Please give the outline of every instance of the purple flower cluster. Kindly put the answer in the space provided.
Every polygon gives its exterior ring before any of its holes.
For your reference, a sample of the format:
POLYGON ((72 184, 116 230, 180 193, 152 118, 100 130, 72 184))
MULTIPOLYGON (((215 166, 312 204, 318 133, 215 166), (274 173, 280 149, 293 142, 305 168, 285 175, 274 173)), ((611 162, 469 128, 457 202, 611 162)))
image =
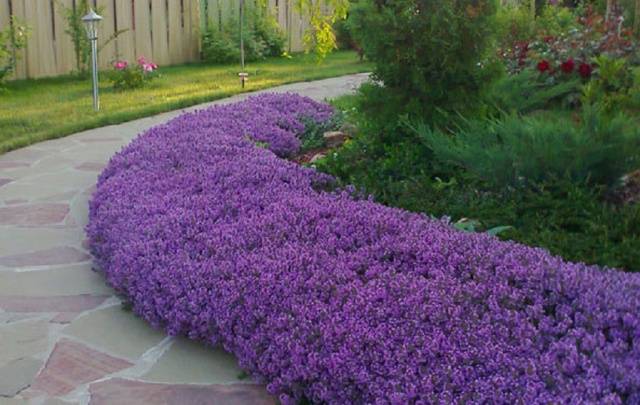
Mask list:
POLYGON ((240 364, 287 404, 302 399, 328 404, 535 403, 640 403, 640 276, 568 262, 541 250, 499 240, 489 235, 458 232, 444 222, 355 198, 346 192, 321 192, 331 178, 277 157, 267 149, 255 146, 255 140, 268 143, 273 151, 284 157, 297 149, 302 115, 327 120, 331 109, 295 95, 265 95, 232 105, 187 114, 145 133, 114 157, 102 175, 91 203, 88 230, 92 250, 111 285, 132 301, 136 313, 172 335, 183 335, 223 347, 237 356, 240 364))

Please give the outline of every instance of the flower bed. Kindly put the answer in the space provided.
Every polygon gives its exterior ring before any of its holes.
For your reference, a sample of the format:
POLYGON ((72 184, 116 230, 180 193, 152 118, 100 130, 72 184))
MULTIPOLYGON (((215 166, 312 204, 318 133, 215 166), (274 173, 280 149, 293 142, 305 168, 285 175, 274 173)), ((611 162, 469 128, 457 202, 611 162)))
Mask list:
POLYGON ((240 103, 187 114, 146 132, 113 158, 100 177, 90 208, 88 231, 92 250, 111 285, 132 301, 135 313, 169 333, 220 345, 237 356, 240 364, 286 403, 303 398, 326 403, 522 403, 640 402, 640 276, 566 262, 541 250, 502 241, 488 235, 458 232, 446 223, 355 198, 346 192, 324 193, 331 178, 282 159, 260 145, 266 144, 279 156, 290 156, 298 149, 303 115, 319 121, 329 119, 331 108, 294 95, 264 95, 240 103))

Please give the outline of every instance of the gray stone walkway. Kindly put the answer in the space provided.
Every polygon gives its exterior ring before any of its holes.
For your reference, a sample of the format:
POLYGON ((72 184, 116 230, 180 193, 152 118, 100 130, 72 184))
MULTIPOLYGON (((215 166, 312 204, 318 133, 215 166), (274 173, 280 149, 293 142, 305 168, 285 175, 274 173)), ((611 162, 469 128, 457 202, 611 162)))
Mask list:
MULTIPOLYGON (((87 207, 97 176, 113 154, 146 129, 164 122, 184 112, 214 104, 235 102, 247 98, 246 94, 211 103, 112 126, 82 132, 61 139, 44 142, 0 156, 0 404, 154 404, 270 404, 276 402, 263 388, 244 376, 232 355, 180 338, 169 338, 122 308, 120 301, 106 285, 102 276, 92 270, 92 260, 87 250, 83 228, 87 222, 87 207)), ((368 78, 366 73, 326 80, 288 85, 267 90, 277 92, 296 92, 319 100, 332 98, 352 91, 368 78)))

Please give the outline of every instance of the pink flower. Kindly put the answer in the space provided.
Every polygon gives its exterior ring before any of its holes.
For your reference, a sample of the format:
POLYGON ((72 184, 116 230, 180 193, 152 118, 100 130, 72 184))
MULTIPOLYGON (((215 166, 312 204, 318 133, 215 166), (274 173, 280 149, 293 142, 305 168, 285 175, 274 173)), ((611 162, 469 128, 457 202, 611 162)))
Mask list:
POLYGON ((147 64, 147 63, 146 59, 142 56, 140 57, 139 57, 137 61, 138 63, 138 65, 143 66, 147 64))
POLYGON ((114 63, 114 68, 117 70, 123 70, 127 68, 128 66, 128 62, 126 61, 118 61, 114 63))
POLYGON ((149 73, 154 71, 152 64, 145 64, 141 66, 145 72, 149 73))

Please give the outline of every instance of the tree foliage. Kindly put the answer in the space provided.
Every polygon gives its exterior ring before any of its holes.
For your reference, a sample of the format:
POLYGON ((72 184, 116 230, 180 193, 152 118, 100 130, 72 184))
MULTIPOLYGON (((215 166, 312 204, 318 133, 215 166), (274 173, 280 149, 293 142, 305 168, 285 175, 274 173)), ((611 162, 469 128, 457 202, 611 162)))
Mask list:
POLYGON ((304 36, 304 42, 308 50, 314 51, 320 60, 332 51, 337 48, 337 42, 333 27, 338 20, 346 18, 350 3, 349 0, 295 0, 295 6, 301 14, 308 17, 310 22, 310 27, 304 36))

